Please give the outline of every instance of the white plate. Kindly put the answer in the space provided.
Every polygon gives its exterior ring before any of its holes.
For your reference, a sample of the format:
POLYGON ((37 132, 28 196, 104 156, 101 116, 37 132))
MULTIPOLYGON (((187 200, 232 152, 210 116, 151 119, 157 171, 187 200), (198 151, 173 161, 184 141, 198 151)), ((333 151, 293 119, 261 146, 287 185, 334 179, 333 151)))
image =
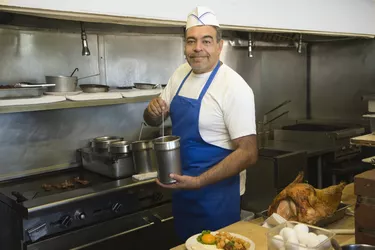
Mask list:
MULTIPOLYGON (((209 245, 203 244, 197 241, 197 237, 201 234, 197 234, 192 236, 185 242, 185 245, 188 250, 215 250, 219 249, 215 246, 217 245, 209 245)), ((231 235, 237 238, 241 239, 250 243, 250 247, 246 250, 255 250, 255 243, 251 240, 246 237, 243 236, 238 234, 228 232, 231 234, 231 235)), ((219 232, 211 232, 211 234, 215 235, 219 232)))

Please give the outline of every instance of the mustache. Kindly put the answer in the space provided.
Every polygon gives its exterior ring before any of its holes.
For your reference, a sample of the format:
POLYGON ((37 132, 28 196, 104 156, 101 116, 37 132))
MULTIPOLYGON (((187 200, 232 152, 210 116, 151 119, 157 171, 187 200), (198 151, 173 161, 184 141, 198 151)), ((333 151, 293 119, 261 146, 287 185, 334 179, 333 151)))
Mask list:
POLYGON ((189 54, 188 57, 191 58, 208 57, 208 55, 204 54, 189 54))

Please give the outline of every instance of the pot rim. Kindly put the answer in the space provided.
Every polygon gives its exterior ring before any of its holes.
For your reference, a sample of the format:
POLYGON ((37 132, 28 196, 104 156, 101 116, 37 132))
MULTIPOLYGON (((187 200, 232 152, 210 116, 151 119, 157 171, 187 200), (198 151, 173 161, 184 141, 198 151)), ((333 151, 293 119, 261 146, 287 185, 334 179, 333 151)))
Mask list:
POLYGON ((78 79, 78 77, 76 76, 66 76, 60 75, 57 75, 53 76, 45 76, 47 79, 47 77, 52 78, 63 78, 74 79, 78 79))

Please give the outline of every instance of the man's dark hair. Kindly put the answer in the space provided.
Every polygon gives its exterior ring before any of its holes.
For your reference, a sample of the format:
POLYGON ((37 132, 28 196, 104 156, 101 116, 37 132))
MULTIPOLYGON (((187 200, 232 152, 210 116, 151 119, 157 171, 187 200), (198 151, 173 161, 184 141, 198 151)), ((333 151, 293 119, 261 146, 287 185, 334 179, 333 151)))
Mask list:
POLYGON ((222 38, 222 32, 220 28, 220 27, 215 26, 214 28, 215 28, 217 33, 216 36, 217 42, 220 42, 222 38))
MULTIPOLYGON (((219 42, 222 40, 222 32, 220 28, 221 27, 213 26, 211 27, 215 28, 216 32, 216 41, 219 42)), ((186 40, 186 28, 184 31, 184 36, 186 40)))

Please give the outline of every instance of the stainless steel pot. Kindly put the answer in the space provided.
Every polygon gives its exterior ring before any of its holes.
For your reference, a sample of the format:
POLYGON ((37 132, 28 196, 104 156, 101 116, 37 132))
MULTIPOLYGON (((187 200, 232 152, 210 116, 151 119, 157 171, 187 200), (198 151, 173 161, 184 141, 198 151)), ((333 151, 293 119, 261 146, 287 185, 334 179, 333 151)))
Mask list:
POLYGON ((78 79, 76 76, 45 76, 46 82, 48 84, 52 84, 55 86, 51 86, 47 87, 47 91, 50 92, 73 92, 76 90, 78 79))
POLYGON ((110 143, 109 148, 109 152, 113 154, 127 154, 131 152, 130 148, 131 144, 130 142, 123 140, 119 141, 115 141, 110 143))
POLYGON ((155 152, 157 162, 158 178, 161 183, 166 184, 171 184, 177 182, 168 176, 172 173, 181 175, 182 171, 180 153, 180 137, 171 135, 157 138, 152 141, 155 152))
POLYGON ((122 137, 114 136, 103 136, 101 137, 97 137, 92 140, 92 146, 96 152, 108 152, 110 143, 123 140, 123 138, 122 137))
POLYGON ((78 80, 79 80, 96 76, 101 75, 99 74, 95 74, 93 75, 78 78, 75 76, 45 76, 46 82, 45 86, 47 87, 47 91, 50 92, 75 92, 78 84, 78 80))
POLYGON ((152 142, 148 140, 139 140, 141 141, 136 141, 132 142, 131 147, 131 149, 133 156, 134 167, 137 174, 151 172, 155 171, 156 167, 156 164, 155 153, 152 147, 152 142))

